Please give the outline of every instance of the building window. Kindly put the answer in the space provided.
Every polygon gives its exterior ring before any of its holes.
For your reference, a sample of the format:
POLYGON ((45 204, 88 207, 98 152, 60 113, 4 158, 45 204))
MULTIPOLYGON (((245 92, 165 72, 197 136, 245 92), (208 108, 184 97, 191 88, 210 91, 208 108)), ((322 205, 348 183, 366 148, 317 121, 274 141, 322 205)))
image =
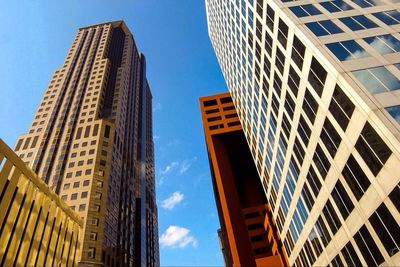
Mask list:
POLYGON ((309 82, 320 97, 321 97, 323 90, 323 89, 327 75, 326 71, 318 61, 314 58, 313 57, 311 64, 310 72, 309 75, 308 80, 309 82))
POLYGON ((73 188, 78 188, 80 183, 81 182, 74 182, 73 184, 73 188))
POLYGON ((302 69, 305 52, 305 45, 295 36, 294 35, 293 43, 292 58, 293 60, 299 68, 300 70, 302 69))
POLYGON ((389 256, 393 256, 395 254, 400 251, 400 228, 398 224, 384 203, 382 203, 375 212, 370 216, 369 220, 374 230, 377 234, 389 255, 389 256))
POLYGON ((322 13, 312 4, 308 4, 307 5, 303 5, 291 7, 288 8, 298 17, 303 17, 317 15, 322 13))
POLYGON ((374 6, 381 5, 382 3, 381 1, 377 0, 350 0, 359 6, 363 8, 366 8, 374 6))
POLYGON ((390 149, 377 133, 368 122, 367 122, 363 129, 359 138, 355 146, 357 150, 374 175, 377 175, 392 153, 390 149))
POLYGON ((394 106, 385 108, 390 115, 400 124, 400 105, 396 105, 398 106, 394 106))
POLYGON ((64 183, 63 189, 69 189, 70 187, 70 183, 66 183, 65 185, 64 183))
POLYGON ((340 61, 344 61, 353 59, 357 59, 367 57, 370 55, 355 41, 353 40, 347 40, 349 41, 345 41, 334 43, 326 44, 326 45, 330 50, 340 61))
POLYGON ((373 15, 377 18, 383 22, 387 25, 392 25, 399 24, 400 22, 400 12, 396 10, 389 10, 391 11, 386 11, 374 13, 371 15, 373 15))
POLYGON ((370 184, 370 182, 366 175, 356 160, 353 155, 350 154, 350 156, 343 169, 342 174, 347 183, 354 195, 358 201, 361 199, 364 194, 365 191, 369 188, 370 184))
POLYGON ((343 130, 344 131, 346 131, 347 127, 355 108, 354 104, 351 101, 338 85, 335 88, 331 102, 329 108, 329 110, 335 119, 343 130))
POLYGON ((352 30, 354 31, 373 28, 378 27, 376 24, 369 19, 363 15, 360 15, 356 16, 340 18, 340 21, 343 23, 352 30))
POLYGON ((352 71, 352 73, 363 86, 371 93, 377 93, 396 90, 400 89, 400 80, 391 73, 384 67, 376 67, 374 68, 366 69, 362 70, 352 71))
POLYGON ((304 24, 315 34, 313 35, 319 36, 330 35, 340 33, 344 32, 343 31, 343 30, 339 28, 336 24, 329 20, 322 20, 324 21, 312 22, 304 24))
POLYGON ((77 193, 73 193, 71 196, 71 200, 76 200, 77 198, 77 193))
POLYGON ((376 50, 381 54, 386 54, 391 53, 400 52, 400 41, 396 38, 391 35, 392 34, 386 34, 388 35, 383 35, 365 38, 363 40, 365 41, 376 50))
POLYGON ((332 13, 337 12, 350 10, 354 9, 352 7, 342 0, 335 0, 333 1, 323 2, 319 4, 321 5, 327 10, 332 13))
POLYGON ((88 186, 90 184, 90 180, 84 180, 83 182, 83 186, 88 186))
POLYGON ((365 225, 355 234, 354 238, 367 264, 367 266, 377 266, 384 262, 384 259, 380 251, 365 225))
POLYGON ((80 204, 79 207, 79 211, 85 211, 86 207, 86 204, 80 204))
POLYGON ((335 203, 339 210, 344 220, 348 219, 347 218, 354 208, 354 205, 351 200, 342 184, 340 180, 338 180, 332 192, 331 193, 335 203))
POLYGON ((356 252, 353 246, 350 241, 346 244, 346 245, 341 251, 342 254, 348 266, 363 266, 363 265, 359 259, 359 257, 356 252))
POLYGON ((88 192, 86 191, 81 193, 81 198, 87 198, 88 194, 88 192))
POLYGON ((284 48, 286 48, 288 32, 288 26, 284 23, 282 19, 279 19, 278 32, 278 39, 284 48))

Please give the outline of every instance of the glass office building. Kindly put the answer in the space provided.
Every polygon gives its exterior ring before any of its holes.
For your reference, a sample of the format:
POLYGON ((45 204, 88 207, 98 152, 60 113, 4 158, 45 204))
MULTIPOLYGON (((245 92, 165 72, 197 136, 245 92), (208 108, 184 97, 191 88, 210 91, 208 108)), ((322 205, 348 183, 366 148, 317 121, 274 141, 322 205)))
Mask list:
POLYGON ((383 265, 395 266, 400 264, 400 213, 400 33, 400 2, 396 0, 335 0, 331 1, 229 0, 206 0, 209 34, 236 109, 282 240, 290 265, 298 266, 383 265))

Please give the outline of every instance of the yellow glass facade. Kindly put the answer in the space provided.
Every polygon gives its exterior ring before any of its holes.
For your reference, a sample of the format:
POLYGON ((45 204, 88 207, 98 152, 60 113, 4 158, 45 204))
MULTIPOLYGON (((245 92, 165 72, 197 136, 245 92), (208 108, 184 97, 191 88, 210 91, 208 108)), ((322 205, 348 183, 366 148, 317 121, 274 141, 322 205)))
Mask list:
POLYGON ((25 164, 0 138, 0 266, 77 266, 78 259, 76 255, 80 245, 79 236, 83 228, 83 220, 74 212, 29 168, 25 164))

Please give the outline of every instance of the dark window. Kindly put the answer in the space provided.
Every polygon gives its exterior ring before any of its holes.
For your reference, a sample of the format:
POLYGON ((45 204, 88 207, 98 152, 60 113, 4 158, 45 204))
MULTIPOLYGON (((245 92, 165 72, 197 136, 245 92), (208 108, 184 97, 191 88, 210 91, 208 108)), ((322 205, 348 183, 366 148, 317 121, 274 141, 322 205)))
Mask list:
POLYGON ((357 16, 348 17, 340 18, 340 19, 344 24, 352 30, 355 31, 360 30, 373 28, 378 27, 376 24, 369 19, 363 15, 359 15, 357 16))
POLYGON ((339 253, 332 261, 331 263, 333 267, 340 267, 344 266, 344 265, 341 259, 339 253))
POLYGON ((372 14, 387 25, 390 25, 399 24, 400 20, 400 12, 396 10, 391 10, 389 11, 380 12, 374 13, 372 14))
POLYGON ((400 184, 398 184, 392 191, 389 195, 390 200, 391 200, 399 212, 400 212, 400 184))
POLYGON ((300 70, 302 69, 305 52, 305 45, 295 36, 294 35, 293 43, 292 58, 293 60, 299 68, 300 70))
POLYGON ((110 136, 110 130, 111 130, 110 126, 106 125, 105 127, 105 131, 104 136, 105 138, 109 138, 110 136))
POLYGON ((356 252, 353 246, 350 241, 346 244, 346 245, 341 251, 344 258, 348 266, 363 266, 363 265, 360 261, 356 252))
POLYGON ((339 28, 336 24, 329 20, 322 20, 324 21, 312 22, 304 24, 315 34, 313 35, 320 36, 329 35, 343 32, 343 30, 339 28))
POLYGON ((342 0, 335 0, 333 1, 323 2, 319 4, 321 5, 327 10, 332 13, 337 12, 349 10, 352 10, 353 8, 342 0))
POLYGON ((323 128, 321 132, 321 136, 320 137, 323 143, 326 147, 333 159, 341 142, 341 138, 340 136, 329 120, 330 119, 326 118, 324 124, 323 128))
POLYGON ((220 99, 220 100, 222 104, 231 103, 232 102, 232 98, 230 97, 224 97, 220 99))
MULTIPOLYGON (((265 36, 265 49, 268 53, 268 54, 270 57, 272 53, 273 41, 272 37, 267 33, 265 36)), ((265 64, 270 64, 268 60, 265 57, 264 64, 264 71, 265 69, 265 64)), ((270 69, 270 67, 266 68, 269 70, 270 69)), ((269 73, 269 71, 266 74, 268 75, 269 73)))
POLYGON ((273 30, 274 26, 274 23, 275 13, 273 9, 268 5, 267 8, 267 14, 266 23, 268 27, 269 27, 272 32, 275 30, 273 30))
POLYGON ((312 124, 314 123, 316 115, 318 108, 319 105, 318 104, 315 100, 311 93, 307 90, 306 90, 302 107, 307 116, 310 120, 312 124))
POLYGON ((84 138, 85 138, 89 137, 90 131, 90 126, 86 126, 85 133, 84 134, 84 138))
POLYGON ((325 247, 328 245, 331 240, 331 236, 326 226, 322 217, 322 215, 320 215, 315 225, 317 229, 318 229, 321 236, 321 239, 325 247))
POLYGON ((323 179, 325 179, 331 165, 328 159, 325 154, 321 148, 319 144, 318 144, 316 148, 315 153, 313 157, 313 160, 317 168, 323 179))
POLYGON ((311 211, 314 204, 314 199, 310 192, 308 188, 307 183, 304 183, 303 188, 301 192, 301 196, 302 195, 307 207, 309 211, 311 211))
POLYGON ((321 14, 321 12, 312 4, 305 4, 307 5, 302 5, 298 6, 290 7, 290 9, 297 17, 301 17, 310 16, 321 14))
POLYGON ((206 107, 210 106, 217 105, 217 101, 214 99, 212 100, 208 100, 203 102, 203 105, 206 107))
POLYGON ((332 196, 344 220, 348 219, 347 218, 354 208, 354 206, 346 191, 343 186, 339 179, 338 180, 332 192, 332 196))
POLYGON ((301 114, 297 131, 299 134, 306 147, 308 146, 309 139, 311 132, 311 131, 308 125, 304 119, 302 115, 301 114))
POLYGON ((32 142, 31 147, 32 148, 34 148, 36 145, 38 140, 38 136, 35 136, 32 142))
POLYGON ((295 106, 295 104, 292 98, 288 92, 286 92, 285 107, 286 112, 288 113, 290 118, 293 119, 294 112, 295 106))
POLYGON ((221 116, 216 116, 218 117, 213 117, 207 118, 207 121, 210 122, 217 121, 222 119, 221 116))
POLYGON ((81 138, 82 131, 82 127, 79 127, 77 130, 76 138, 77 140, 81 138))
POLYGON ((381 264, 384 260, 384 259, 371 235, 370 234, 365 225, 355 234, 354 238, 366 262, 368 266, 377 266, 381 264))
POLYGON ((23 147, 24 150, 27 149, 30 143, 31 137, 28 137, 25 141, 25 143, 23 147))
POLYGON ((19 139, 15 149, 15 151, 18 151, 20 148, 23 142, 23 139, 19 139))
POLYGON ((336 86, 333 95, 329 108, 329 110, 343 130, 344 131, 346 130, 349 122, 354 111, 355 107, 354 105, 344 92, 342 90, 339 86, 336 86))
POLYGON ((386 144, 368 122, 367 122, 363 129, 359 138, 355 146, 357 150, 360 154, 372 172, 375 176, 377 175, 392 153, 392 152, 386 144))
POLYGON ((276 53, 276 65, 279 70, 282 75, 284 70, 285 57, 283 53, 281 52, 279 48, 277 48, 276 53))
POLYGON ((373 227, 374 231, 376 232, 389 255, 392 256, 396 253, 400 251, 400 228, 398 224, 384 203, 382 203, 375 212, 369 219, 370 222, 373 227))
POLYGON ((219 109, 212 109, 210 110, 206 110, 205 112, 206 114, 210 114, 219 112, 219 109))
POLYGON ((309 185, 313 192, 316 198, 318 195, 321 187, 321 183, 312 165, 310 165, 310 168, 306 178, 309 184, 309 185))
POLYGON ((293 150, 299 162, 300 167, 301 166, 303 162, 305 153, 305 151, 300 143, 298 139, 298 137, 296 137, 294 145, 293 150))
POLYGON ((370 181, 369 180, 353 156, 351 154, 342 172, 342 174, 353 193, 357 200, 360 200, 364 194, 364 192, 368 189, 370 185, 370 181))
POLYGON ((326 80, 327 74, 326 70, 322 67, 322 65, 314 58, 313 57, 311 64, 311 70, 309 74, 308 80, 313 87, 316 92, 320 97, 322 94, 324 85, 326 80))
POLYGON ((296 72, 291 65, 289 71, 288 85, 290 89, 291 89, 295 97, 297 97, 298 89, 300 82, 300 78, 296 72))
POLYGON ((95 126, 94 124, 93 135, 93 136, 97 136, 98 132, 99 126, 97 123, 95 126))
POLYGON ((323 214, 324 214, 327 221, 333 234, 334 236, 338 230, 341 226, 340 220, 339 219, 330 201, 329 199, 323 209, 323 214))
POLYGON ((279 20, 278 35, 278 39, 280 43, 281 43, 284 48, 286 48, 288 32, 288 27, 280 18, 279 20))

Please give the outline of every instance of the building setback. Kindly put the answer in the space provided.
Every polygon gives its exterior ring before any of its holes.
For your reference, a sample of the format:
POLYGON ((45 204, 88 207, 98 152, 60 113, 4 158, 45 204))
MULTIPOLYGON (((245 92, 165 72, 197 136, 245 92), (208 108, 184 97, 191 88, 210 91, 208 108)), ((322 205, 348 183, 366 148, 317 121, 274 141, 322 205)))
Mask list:
POLYGON ((84 231, 81 237, 81 248, 78 257, 80 266, 159 266, 157 209, 155 201, 154 162, 152 132, 152 97, 146 77, 146 58, 138 51, 131 33, 123 21, 115 21, 79 28, 62 66, 56 70, 52 77, 30 127, 27 133, 20 136, 17 141, 15 150, 22 160, 70 206, 84 221, 84 231))
POLYGON ((371 1, 367 0, 298 1, 262 0, 206 0, 206 5, 209 34, 236 109, 274 219, 290 266, 336 266, 349 265, 353 266, 400 265, 400 183, 400 40, 400 16, 398 1, 392 0, 371 1))
POLYGON ((283 252, 282 247, 275 224, 272 219, 271 209, 266 200, 259 177, 248 147, 236 112, 229 93, 200 97, 200 104, 204 130, 216 203, 221 226, 218 234, 226 266, 287 266, 287 260, 283 252))

